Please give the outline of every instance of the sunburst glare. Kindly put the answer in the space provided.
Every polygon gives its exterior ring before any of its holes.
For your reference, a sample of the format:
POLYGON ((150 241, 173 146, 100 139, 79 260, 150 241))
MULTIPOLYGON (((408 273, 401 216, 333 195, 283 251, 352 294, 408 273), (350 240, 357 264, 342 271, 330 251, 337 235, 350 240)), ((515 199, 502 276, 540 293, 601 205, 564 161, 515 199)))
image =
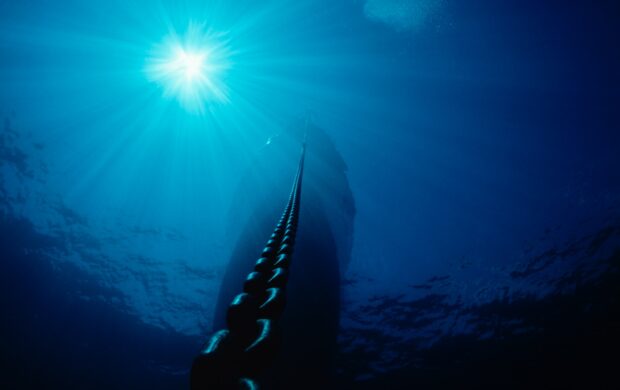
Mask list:
POLYGON ((191 23, 184 35, 180 36, 174 32, 167 36, 162 43, 156 45, 148 59, 145 70, 149 79, 159 84, 163 89, 164 96, 175 98, 188 112, 203 113, 209 104, 229 102, 225 81, 226 71, 230 68, 229 53, 226 42, 221 34, 205 31, 203 26, 191 23))

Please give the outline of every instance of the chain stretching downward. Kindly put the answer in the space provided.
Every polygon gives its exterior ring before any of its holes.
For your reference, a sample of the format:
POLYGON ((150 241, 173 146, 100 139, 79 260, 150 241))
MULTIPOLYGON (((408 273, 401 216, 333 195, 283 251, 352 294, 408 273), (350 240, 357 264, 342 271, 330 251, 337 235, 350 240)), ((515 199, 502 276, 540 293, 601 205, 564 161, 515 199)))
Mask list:
POLYGON ((304 140, 298 168, 290 196, 283 214, 255 265, 254 269, 247 277, 243 287, 243 291, 234 298, 227 311, 227 328, 213 334, 192 364, 190 383, 192 390, 206 390, 259 389, 256 379, 273 362, 279 348, 280 335, 276 328, 276 324, 285 307, 285 290, 288 279, 288 271, 293 251, 298 223, 301 191, 306 145, 304 140))

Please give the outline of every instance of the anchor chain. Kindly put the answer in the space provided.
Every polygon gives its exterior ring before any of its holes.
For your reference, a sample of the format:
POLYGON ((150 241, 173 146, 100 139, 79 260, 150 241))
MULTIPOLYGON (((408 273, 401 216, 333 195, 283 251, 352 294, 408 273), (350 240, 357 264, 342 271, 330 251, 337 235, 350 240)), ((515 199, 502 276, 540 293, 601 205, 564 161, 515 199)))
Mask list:
POLYGON ((274 361, 279 349, 281 335, 277 327, 278 321, 283 312, 286 302, 285 293, 298 224, 301 190, 306 146, 304 141, 298 168, 290 195, 283 213, 254 267, 253 271, 249 273, 243 285, 243 291, 232 300, 227 312, 227 328, 214 333, 194 360, 191 370, 190 381, 192 390, 225 390, 240 389, 255 390, 259 388, 257 380, 265 369, 274 361))

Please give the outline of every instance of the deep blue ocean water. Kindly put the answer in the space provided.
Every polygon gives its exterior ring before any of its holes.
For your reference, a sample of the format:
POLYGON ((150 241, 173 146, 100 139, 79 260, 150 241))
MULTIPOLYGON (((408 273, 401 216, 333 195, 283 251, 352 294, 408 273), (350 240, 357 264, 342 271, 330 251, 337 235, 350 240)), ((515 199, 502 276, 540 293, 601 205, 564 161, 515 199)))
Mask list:
MULTIPOLYGON (((340 323, 333 387, 348 389, 475 388, 613 388, 619 385, 609 353, 618 353, 620 326, 620 8, 616 2, 403 0, 279 1, 87 1, 0 0, 0 387, 6 389, 187 389, 191 361, 213 328, 216 299, 240 224, 258 201, 242 183, 274 176, 273 165, 293 170, 297 159, 275 153, 269 166, 255 163, 281 137, 308 122, 323 131, 346 166, 346 176, 355 202, 353 226, 333 227, 336 240, 353 239, 350 261, 342 267, 340 323), (205 73, 198 78, 179 73, 179 58, 205 73)), ((335 194, 325 207, 339 211, 342 183, 328 175, 336 159, 325 162, 324 193, 335 194)))

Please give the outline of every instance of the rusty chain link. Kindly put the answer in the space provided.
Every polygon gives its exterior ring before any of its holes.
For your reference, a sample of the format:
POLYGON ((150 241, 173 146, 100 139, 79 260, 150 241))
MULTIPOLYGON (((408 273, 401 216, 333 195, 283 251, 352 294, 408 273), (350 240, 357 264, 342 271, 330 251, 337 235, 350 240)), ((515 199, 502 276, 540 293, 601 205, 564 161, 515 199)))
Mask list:
POLYGON ((190 380, 192 390, 232 390, 242 389, 253 390, 260 389, 256 379, 274 360, 278 351, 281 336, 277 329, 277 323, 286 305, 285 292, 288 279, 288 270, 291 262, 298 224, 301 190, 306 146, 304 141, 298 168, 291 192, 285 209, 281 217, 256 263, 253 271, 248 274, 243 286, 243 291, 234 298, 227 311, 227 328, 214 333, 194 361, 191 369, 190 380))

